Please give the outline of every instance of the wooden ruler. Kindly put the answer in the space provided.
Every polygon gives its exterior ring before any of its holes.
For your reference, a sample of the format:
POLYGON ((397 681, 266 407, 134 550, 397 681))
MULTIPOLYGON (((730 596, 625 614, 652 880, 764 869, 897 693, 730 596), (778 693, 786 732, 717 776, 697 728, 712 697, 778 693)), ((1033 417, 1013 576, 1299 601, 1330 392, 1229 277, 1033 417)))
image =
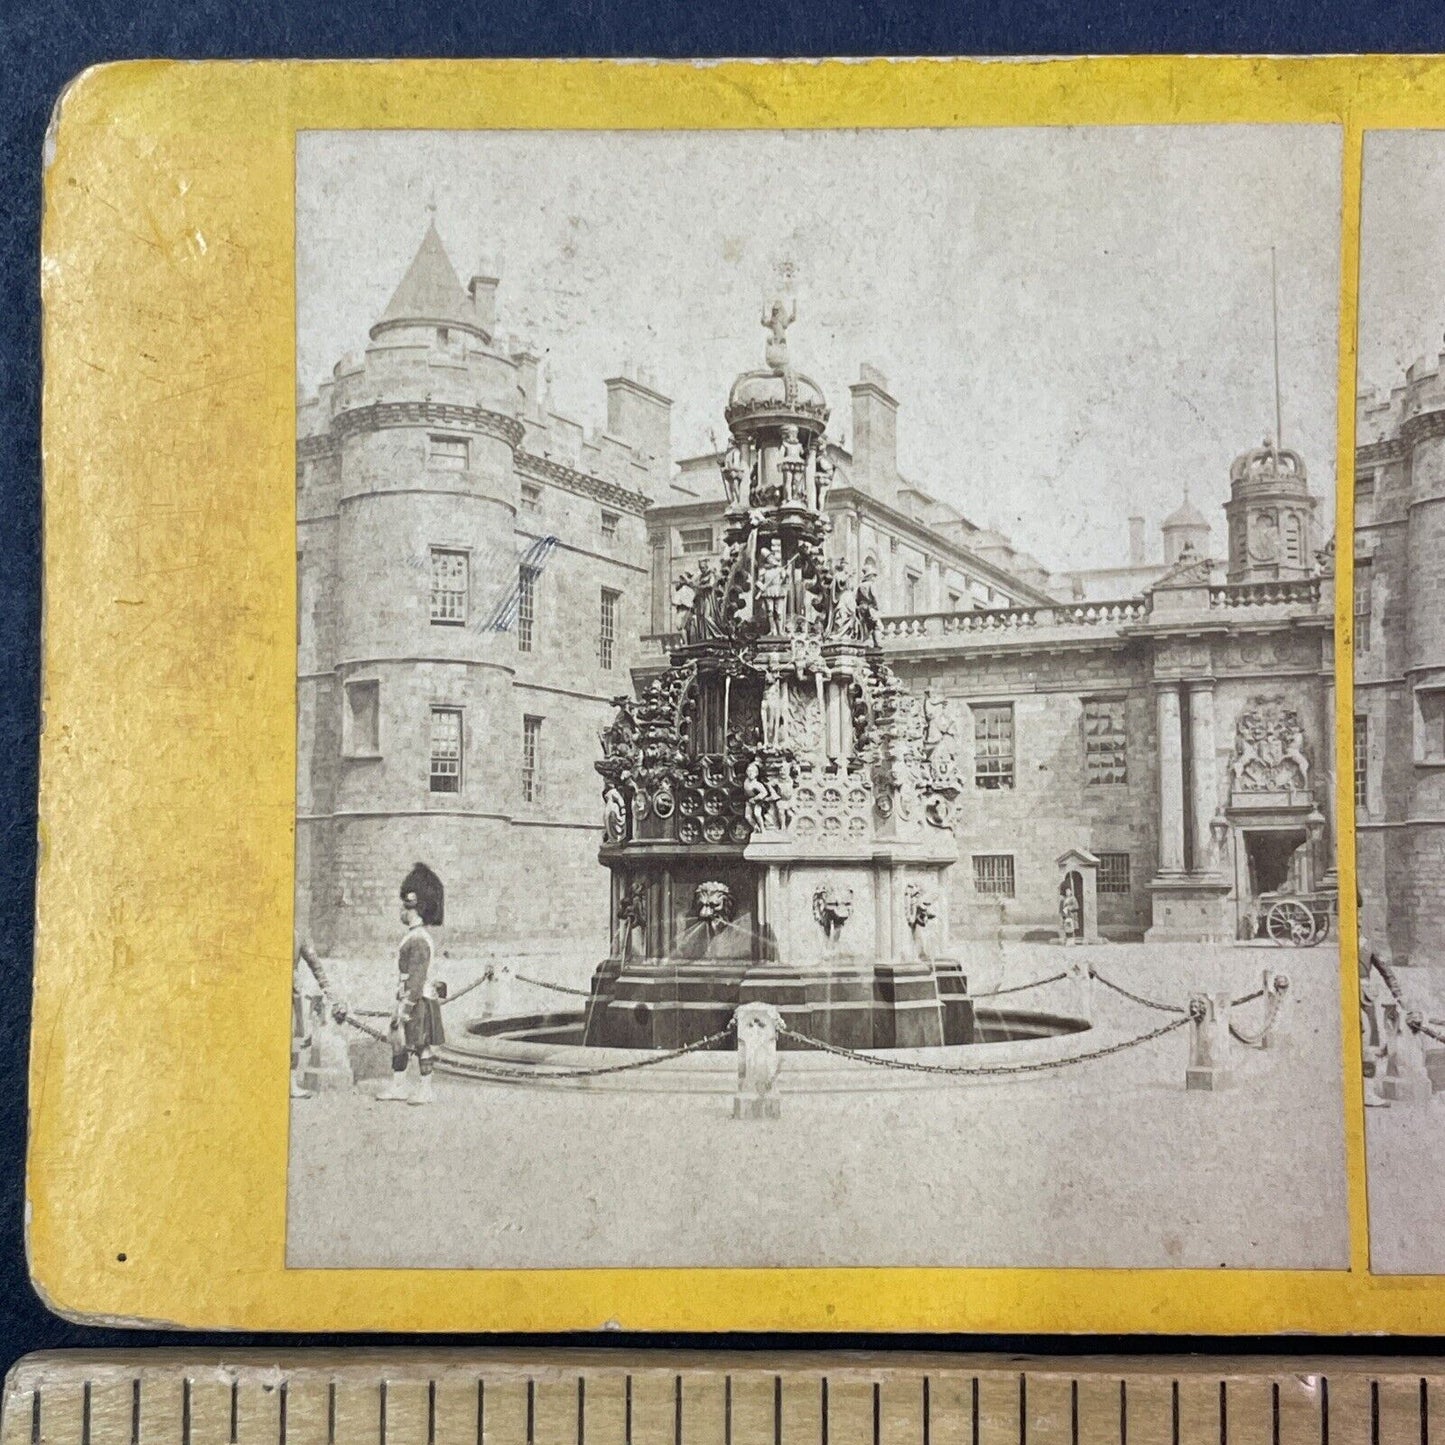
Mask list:
POLYGON ((33 1355, 16 1364, 5 1384, 0 1445, 671 1445, 1357 1445, 1424 1445, 1445 1440, 1445 1369, 1438 1360, 1182 1357, 1069 1359, 863 1354, 428 1351, 423 1349, 201 1353, 140 1349, 123 1353, 68 1352, 33 1355))

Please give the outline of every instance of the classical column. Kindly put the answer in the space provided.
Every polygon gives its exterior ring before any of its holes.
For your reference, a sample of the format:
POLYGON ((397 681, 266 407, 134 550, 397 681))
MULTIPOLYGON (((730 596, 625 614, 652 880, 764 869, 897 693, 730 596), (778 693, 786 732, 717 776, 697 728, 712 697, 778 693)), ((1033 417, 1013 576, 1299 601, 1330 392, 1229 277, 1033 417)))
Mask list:
POLYGON ((1160 793, 1159 870, 1161 874, 1178 874, 1184 872, 1184 804, 1183 755, 1180 706, 1180 685, 1176 682, 1156 683, 1156 692, 1160 793))
MULTIPOLYGON (((1322 875, 1322 887, 1333 889, 1338 886, 1338 834, 1336 824, 1336 709, 1335 682, 1333 670, 1325 670, 1322 680, 1321 713, 1313 759, 1315 776, 1312 780, 1315 803, 1326 819, 1325 836, 1321 846, 1323 855, 1317 862, 1317 876, 1322 875)), ((1332 666, 1332 648, 1327 653, 1327 669, 1332 666)))
POLYGON ((1190 787, 1192 827, 1192 871, 1203 873, 1216 872, 1210 824, 1218 805, 1214 701, 1215 680, 1210 678, 1193 680, 1188 682, 1190 730, 1190 787))

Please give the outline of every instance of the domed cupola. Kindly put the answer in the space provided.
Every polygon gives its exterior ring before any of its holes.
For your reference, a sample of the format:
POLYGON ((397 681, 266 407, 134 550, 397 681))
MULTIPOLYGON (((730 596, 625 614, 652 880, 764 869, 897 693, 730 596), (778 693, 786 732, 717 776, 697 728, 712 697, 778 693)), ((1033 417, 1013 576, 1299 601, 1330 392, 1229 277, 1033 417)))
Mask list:
POLYGON ((1234 583, 1308 577, 1317 544, 1315 516, 1318 502, 1309 490, 1307 469, 1301 455, 1266 438, 1261 446, 1239 454, 1230 466, 1231 496, 1225 507, 1229 531, 1228 581, 1234 583))
POLYGON ((797 316, 796 302, 786 310, 782 300, 775 300, 761 319, 769 334, 765 350, 766 369, 744 372, 733 382, 724 415, 733 433, 741 439, 776 429, 784 424, 797 426, 801 435, 820 435, 826 426, 830 411, 820 387, 810 378, 792 368, 788 353, 786 332, 797 316))
POLYGON ((1171 566, 1176 563, 1186 547, 1191 547, 1200 557, 1209 557, 1211 550, 1211 527, 1207 520, 1191 502, 1186 487, 1181 505, 1166 517, 1162 525, 1165 563, 1171 566))

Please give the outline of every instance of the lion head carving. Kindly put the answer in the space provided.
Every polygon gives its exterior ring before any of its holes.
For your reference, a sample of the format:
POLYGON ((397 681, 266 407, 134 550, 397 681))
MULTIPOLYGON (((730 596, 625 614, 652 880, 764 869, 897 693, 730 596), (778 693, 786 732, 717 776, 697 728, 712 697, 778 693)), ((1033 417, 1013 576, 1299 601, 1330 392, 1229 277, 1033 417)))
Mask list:
POLYGON ((854 905, 854 896, 851 888, 831 881, 817 887, 813 896, 813 911, 815 919, 830 940, 834 939, 851 917, 854 905))
POLYGON ((731 891, 727 885, 719 881, 704 881, 696 886, 693 897, 693 915, 714 935, 732 921, 735 913, 735 904, 731 891))

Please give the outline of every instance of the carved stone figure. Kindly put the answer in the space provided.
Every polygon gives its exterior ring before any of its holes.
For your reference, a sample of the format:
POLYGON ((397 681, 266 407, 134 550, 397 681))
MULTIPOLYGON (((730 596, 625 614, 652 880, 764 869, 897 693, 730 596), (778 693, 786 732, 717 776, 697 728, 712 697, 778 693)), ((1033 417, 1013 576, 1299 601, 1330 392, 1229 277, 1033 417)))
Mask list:
POLYGON ((777 1039, 784 1026, 782 1015, 773 1004, 753 1002, 740 1006, 734 1015, 738 1074, 737 1093, 733 1102, 733 1118, 775 1118, 780 1116, 780 1103, 773 1090, 780 1068, 777 1039))
POLYGON ((856 590, 854 606, 856 634, 864 641, 874 645, 878 644, 879 605, 875 588, 877 569, 872 563, 865 563, 862 578, 856 590))
POLYGON ((834 942, 852 916, 854 901, 852 889, 835 883, 824 883, 816 889, 813 896, 813 915, 829 941, 834 942))
POLYGON ((769 547, 758 570, 756 590, 759 603, 763 611, 765 632, 772 636, 784 636, 784 616, 788 585, 788 575, 783 559, 781 540, 775 539, 769 547))
POLYGON ((930 683, 925 691, 922 707, 924 724, 924 750, 935 778, 956 774, 957 734, 948 700, 930 683))
POLYGON ((735 913, 735 903, 730 888, 722 882, 713 880, 699 883, 694 890, 693 903, 693 914, 707 930, 710 936, 715 936, 732 921, 735 913))
POLYGON ((759 764, 755 760, 747 765, 744 781, 742 786, 745 800, 745 820, 754 832, 766 831, 771 822, 772 790, 762 778, 759 764))
POLYGON ((904 894, 905 922, 917 937, 935 918, 937 913, 937 901, 926 894, 917 884, 911 883, 906 886, 904 894))
POLYGON ((1298 791, 1308 790, 1311 767, 1306 751, 1306 740, 1297 710, 1284 707, 1282 698, 1252 698, 1253 706, 1239 716, 1236 726, 1235 751, 1230 763, 1232 788, 1235 793, 1298 791))
POLYGON ((791 828, 794 814, 794 806, 795 776, 792 768, 786 767, 771 782, 771 792, 774 816, 777 828, 785 831, 791 828))
POLYGON ((610 784, 604 789, 604 838, 607 843, 621 843, 627 839, 627 807, 622 793, 618 787, 610 784))
POLYGON ((625 960, 631 957, 634 936, 645 931, 648 913, 647 898, 647 886, 644 879, 637 877, 631 879, 618 907, 619 932, 621 936, 620 955, 625 960))
POLYGON ((828 454, 826 440, 820 438, 814 450, 814 507, 821 515, 825 510, 826 499, 833 482, 835 467, 828 454))
POLYGON ((1081 911, 1074 891, 1072 874, 1065 877, 1060 887, 1059 910, 1062 936, 1066 943, 1076 942, 1081 935, 1081 911))
POLYGON ((729 511, 742 510, 747 504, 744 492, 747 475, 744 453, 736 438, 731 438, 721 463, 721 469, 729 511))
POLYGON ((786 309, 781 298, 774 300, 763 314, 761 323, 769 333, 765 348, 765 361, 773 373, 782 374, 789 370, 789 360, 786 338, 787 329, 797 318, 796 300, 792 304, 791 309, 786 309))
POLYGON ((786 746, 789 733, 789 724, 787 688, 781 674, 770 668, 767 672, 761 707, 763 742, 766 747, 780 748, 786 746))
POLYGON ((806 458, 796 425, 787 424, 782 427, 779 466, 783 481, 783 498, 785 502, 801 502, 806 504, 804 481, 806 458))

